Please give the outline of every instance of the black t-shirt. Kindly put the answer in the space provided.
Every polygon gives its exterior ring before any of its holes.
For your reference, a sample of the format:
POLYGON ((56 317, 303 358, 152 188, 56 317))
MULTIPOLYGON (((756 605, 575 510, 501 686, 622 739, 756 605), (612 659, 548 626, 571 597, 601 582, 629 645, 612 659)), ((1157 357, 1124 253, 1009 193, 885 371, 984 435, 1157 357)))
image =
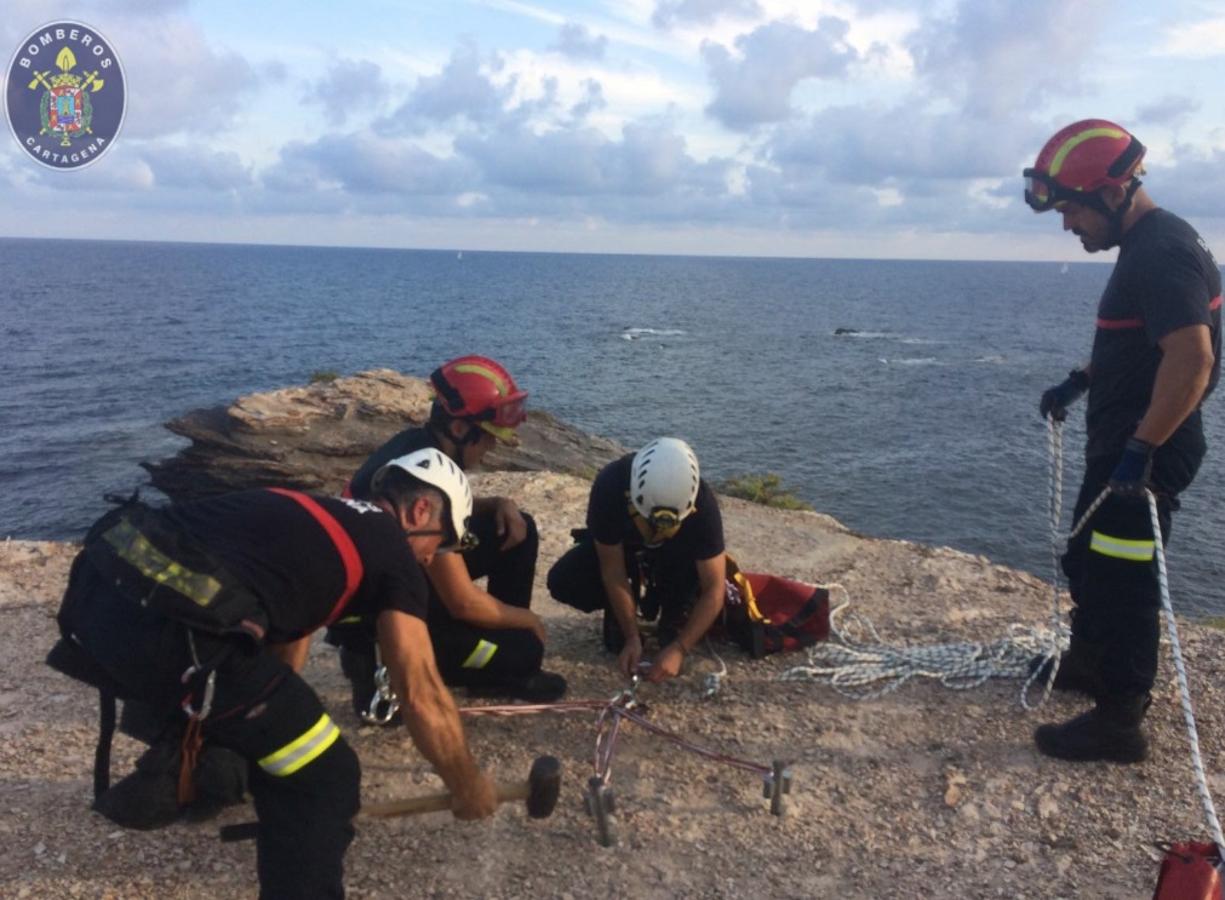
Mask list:
MULTIPOLYGON (((596 541, 607 545, 622 544, 633 547, 643 546, 645 542, 631 515, 630 482, 633 454, 629 454, 603 467, 593 482, 587 512, 587 526, 596 541)), ((700 479, 694 512, 684 519, 678 532, 666 542, 669 553, 679 552, 695 561, 709 559, 723 552, 725 548, 721 515, 714 492, 700 479)))
MULTIPOLYGON (((1124 235, 1116 264, 1100 302, 1091 360, 1091 380, 1086 414, 1089 458, 1119 453, 1148 408, 1162 354, 1157 342, 1175 330, 1197 324, 1208 325, 1215 358, 1206 395, 1215 387, 1219 377, 1221 342, 1221 271, 1206 244, 1188 223, 1168 212, 1157 208, 1144 216, 1124 235)), ((1202 425, 1198 410, 1185 421, 1166 444, 1202 445, 1202 425)))
POLYGON ((372 495, 371 481, 375 473, 383 466, 392 460, 419 450, 429 448, 441 449, 433 433, 426 427, 412 427, 395 435, 373 453, 362 465, 352 478, 349 487, 349 492, 352 497, 359 499, 370 499, 372 495))
MULTIPOLYGON (((295 499, 264 489, 218 496, 192 503, 168 507, 168 520, 203 546, 236 578, 256 595, 269 620, 268 639, 274 642, 289 641, 313 632, 325 622, 346 588, 346 570, 335 544, 314 516, 295 499)), ((427 585, 423 571, 411 553, 400 526, 391 515, 368 503, 311 495, 349 535, 362 562, 363 577, 343 613, 372 618, 391 608, 425 620, 427 608, 427 585)))

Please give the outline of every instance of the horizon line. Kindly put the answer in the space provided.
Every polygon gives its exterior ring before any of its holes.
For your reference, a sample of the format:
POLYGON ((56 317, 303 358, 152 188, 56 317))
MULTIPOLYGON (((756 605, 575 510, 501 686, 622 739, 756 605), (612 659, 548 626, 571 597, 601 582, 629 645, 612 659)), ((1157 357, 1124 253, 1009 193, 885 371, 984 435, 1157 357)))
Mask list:
POLYGON ((1045 259, 973 259, 946 257, 879 257, 770 255, 698 253, 651 253, 631 251, 614 251, 495 249, 463 246, 411 247, 387 245, 289 243, 234 241, 202 241, 175 239, 48 237, 17 236, 0 234, 0 241, 39 243, 52 242, 230 247, 332 250, 363 250, 420 253, 466 253, 574 256, 609 256, 654 258, 804 261, 904 262, 991 263, 1059 265, 1113 265, 1115 260, 1111 258, 1068 261, 1045 259))

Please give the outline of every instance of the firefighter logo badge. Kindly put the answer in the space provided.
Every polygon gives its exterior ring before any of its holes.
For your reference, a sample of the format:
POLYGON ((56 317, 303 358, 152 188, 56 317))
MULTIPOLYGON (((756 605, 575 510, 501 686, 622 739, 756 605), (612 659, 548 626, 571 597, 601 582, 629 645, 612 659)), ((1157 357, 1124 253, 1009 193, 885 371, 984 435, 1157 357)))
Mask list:
POLYGON ((111 146, 123 123, 126 95, 126 78, 112 45, 93 28, 76 22, 66 21, 49 24, 33 32, 18 47, 7 70, 4 112, 15 137, 25 153, 42 165, 55 169, 78 169, 96 162, 111 146))

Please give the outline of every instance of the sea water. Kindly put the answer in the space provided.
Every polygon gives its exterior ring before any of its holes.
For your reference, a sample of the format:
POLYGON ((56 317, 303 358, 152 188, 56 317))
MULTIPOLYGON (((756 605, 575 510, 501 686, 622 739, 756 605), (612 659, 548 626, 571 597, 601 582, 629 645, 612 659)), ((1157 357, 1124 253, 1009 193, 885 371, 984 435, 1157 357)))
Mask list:
MULTIPOLYGON (((102 494, 128 491, 148 480, 138 462, 171 455, 183 444, 160 424, 193 408, 229 403, 238 395, 304 383, 319 369, 347 373, 384 366, 424 376, 442 360, 471 351, 497 357, 530 392, 531 404, 633 447, 664 433, 691 441, 710 480, 771 470, 799 497, 865 534, 953 546, 1050 577, 1047 428, 1036 412, 1041 392, 1088 358, 1097 299, 1111 270, 1104 264, 809 260, 444 252, 5 239, 0 251, 0 537, 76 539, 104 507, 102 494)), ((1205 407, 1210 453, 1176 520, 1169 559, 1176 607, 1191 615, 1225 615, 1225 562, 1217 542, 1225 521, 1225 410, 1215 395, 1205 407)), ((1077 485, 1084 436, 1078 408, 1065 427, 1067 518, 1077 485)))

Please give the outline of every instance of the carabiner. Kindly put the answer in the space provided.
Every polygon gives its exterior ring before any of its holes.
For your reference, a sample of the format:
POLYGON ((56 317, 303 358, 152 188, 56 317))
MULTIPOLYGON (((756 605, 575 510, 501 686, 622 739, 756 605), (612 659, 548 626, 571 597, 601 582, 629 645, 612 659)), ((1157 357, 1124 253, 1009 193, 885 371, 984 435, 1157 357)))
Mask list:
POLYGON ((363 721, 369 724, 382 725, 390 723, 400 708, 399 700, 390 686, 390 681, 386 666, 381 665, 375 670, 374 679, 376 691, 372 697, 368 709, 361 712, 360 716, 363 721))

